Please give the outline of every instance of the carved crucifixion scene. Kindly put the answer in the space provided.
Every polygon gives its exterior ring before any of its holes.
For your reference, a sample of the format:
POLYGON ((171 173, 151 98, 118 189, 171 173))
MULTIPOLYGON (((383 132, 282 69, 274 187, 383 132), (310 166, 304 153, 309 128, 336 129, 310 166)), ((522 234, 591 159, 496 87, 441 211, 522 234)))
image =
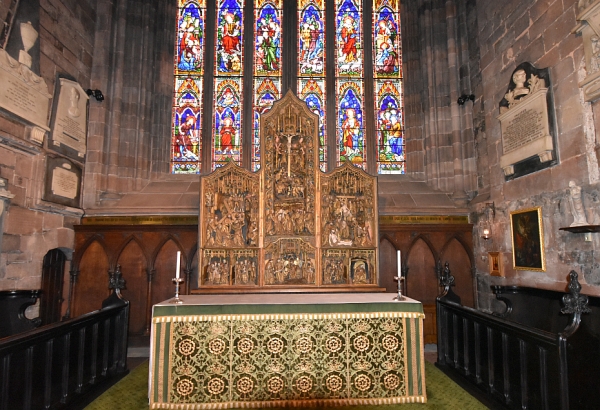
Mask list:
POLYGON ((276 102, 271 110, 261 116, 260 126, 262 159, 259 172, 250 172, 230 163, 201 178, 200 237, 200 270, 198 291, 223 291, 241 289, 270 290, 301 289, 325 287, 341 290, 372 289, 377 286, 377 211, 376 178, 348 163, 326 174, 319 170, 319 152, 318 118, 304 103, 290 92, 284 98, 276 102))

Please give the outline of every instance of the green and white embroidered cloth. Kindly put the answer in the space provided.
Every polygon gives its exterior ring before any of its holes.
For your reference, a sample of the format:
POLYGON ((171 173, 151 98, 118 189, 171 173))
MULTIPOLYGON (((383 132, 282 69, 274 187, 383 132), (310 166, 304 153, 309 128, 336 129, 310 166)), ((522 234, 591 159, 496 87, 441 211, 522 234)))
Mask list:
POLYGON ((193 295, 181 297, 185 303, 178 305, 165 302, 153 306, 150 367, 150 408, 155 409, 207 409, 277 407, 295 407, 426 402, 422 328, 424 316, 421 303, 410 299, 399 302, 393 300, 394 294, 373 293, 366 294, 193 295))

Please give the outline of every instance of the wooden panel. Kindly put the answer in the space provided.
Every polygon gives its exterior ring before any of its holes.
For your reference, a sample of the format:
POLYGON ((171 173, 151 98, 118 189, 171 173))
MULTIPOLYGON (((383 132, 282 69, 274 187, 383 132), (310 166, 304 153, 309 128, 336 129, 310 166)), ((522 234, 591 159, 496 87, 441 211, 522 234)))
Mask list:
POLYGON ((425 317, 423 325, 424 344, 437 344, 437 327, 436 308, 436 304, 424 304, 423 307, 425 317))
POLYGON ((443 253, 441 260, 449 263, 450 270, 455 279, 455 285, 453 290, 461 299, 462 306, 475 307, 474 303, 473 280, 471 272, 471 265, 468 254, 463 246, 456 239, 452 238, 443 253))
POLYGON ((392 279, 397 273, 397 250, 401 251, 403 268, 407 270, 404 291, 407 296, 422 302, 426 313, 424 335, 425 343, 437 343, 437 335, 435 301, 440 291, 438 284, 438 273, 435 265, 448 262, 451 272, 455 276, 457 285, 454 290, 462 299, 465 305, 474 307, 475 301, 475 290, 471 270, 473 257, 472 242, 472 225, 464 223, 412 224, 395 223, 393 222, 380 224, 380 286, 384 286, 388 292, 396 292, 397 284, 392 279))
POLYGON ((61 317, 62 291, 66 256, 60 249, 52 249, 44 256, 42 274, 42 296, 40 299, 40 318, 43 325, 60 321, 61 317))
POLYGON ((148 288, 147 269, 146 259, 138 241, 130 241, 120 255, 118 262, 121 266, 121 271, 126 282, 125 289, 122 290, 122 294, 125 299, 130 301, 130 315, 129 334, 144 334, 146 331, 146 326, 147 292, 148 288))
MULTIPOLYGON (((178 249, 174 241, 170 240, 165 243, 160 250, 156 258, 155 269, 158 272, 164 272, 164 274, 153 276, 152 289, 151 304, 155 304, 173 297, 175 288, 172 279, 175 278, 176 270, 176 258, 172 257, 177 253, 178 249)), ((182 268, 181 271, 182 278, 184 274, 183 267, 186 265, 185 256, 181 263, 182 268)))
POLYGON ((423 240, 419 239, 414 244, 408 255, 408 260, 405 262, 408 269, 406 276, 406 292, 407 296, 420 301, 424 304, 434 304, 438 293, 438 287, 435 269, 435 261, 431 250, 423 240))
POLYGON ((72 317, 97 309, 108 293, 108 271, 115 269, 117 263, 121 264, 121 270, 127 286, 122 292, 124 297, 131 302, 129 336, 148 334, 150 327, 150 316, 152 304, 171 298, 174 294, 174 286, 171 279, 175 276, 176 254, 178 250, 182 251, 181 275, 185 275, 186 261, 191 258, 192 284, 183 283, 181 293, 185 294, 196 287, 197 267, 198 263, 196 254, 198 233, 197 225, 75 225, 75 252, 73 260, 73 269, 83 271, 73 292, 72 305, 72 317), (151 284, 147 283, 149 271, 152 278, 151 284))
POLYGON ((397 276, 397 254, 393 244, 388 240, 384 238, 380 243, 379 254, 379 264, 380 268, 379 277, 379 286, 384 287, 387 292, 397 292, 397 283, 394 279, 394 276, 397 276))
POLYGON ((109 265, 107 256, 102 246, 97 241, 93 241, 87 248, 81 259, 81 262, 78 267, 79 271, 76 284, 74 288, 74 293, 71 312, 71 317, 76 317, 81 315, 101 308, 102 301, 109 295, 108 282, 108 275, 109 265))

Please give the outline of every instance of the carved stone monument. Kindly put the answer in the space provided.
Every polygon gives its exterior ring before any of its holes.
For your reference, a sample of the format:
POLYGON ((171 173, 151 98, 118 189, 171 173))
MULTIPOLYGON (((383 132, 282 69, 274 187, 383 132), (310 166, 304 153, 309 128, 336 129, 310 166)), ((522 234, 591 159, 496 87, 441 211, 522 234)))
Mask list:
POLYGON ((0 49, 0 107, 25 120, 34 126, 31 132, 31 139, 35 142, 42 144, 45 132, 50 130, 48 126, 48 114, 51 96, 44 79, 31 71, 31 56, 27 53, 37 39, 37 31, 28 23, 24 23, 19 26, 24 47, 20 52, 19 62, 12 58, 4 49, 0 49))
POLYGON ((47 163, 46 178, 43 199, 52 202, 76 208, 80 207, 80 203, 82 171, 81 167, 77 164, 64 158, 55 158, 48 156, 47 163))
POLYGON ((500 159, 500 164, 506 177, 519 176, 549 166, 556 158, 554 143, 555 130, 552 103, 552 97, 549 91, 550 83, 548 69, 538 69, 526 62, 521 64, 514 70, 505 96, 500 103, 500 114, 498 118, 501 122, 503 154, 500 159), (525 164, 520 171, 516 172, 516 166, 525 164))
POLYGON ((259 291, 278 291, 322 289, 341 291, 371 291, 378 289, 377 246, 377 211, 376 178, 349 163, 326 174, 320 172, 318 154, 318 116, 310 111, 304 102, 289 92, 284 98, 275 103, 272 109, 261 117, 261 170, 253 173, 230 163, 207 176, 201 178, 199 238, 199 292, 252 290, 259 291))
POLYGON ((591 1, 589 0, 580 0, 578 4, 578 13, 577 18, 578 24, 572 32, 582 34, 584 49, 587 75, 578 85, 583 89, 585 101, 591 102, 600 97, 600 0, 591 1))
POLYGON ((76 82, 60 77, 58 85, 57 99, 54 110, 52 122, 52 129, 48 143, 48 147, 53 150, 81 162, 84 160, 87 148, 87 108, 89 97, 80 85, 76 82))

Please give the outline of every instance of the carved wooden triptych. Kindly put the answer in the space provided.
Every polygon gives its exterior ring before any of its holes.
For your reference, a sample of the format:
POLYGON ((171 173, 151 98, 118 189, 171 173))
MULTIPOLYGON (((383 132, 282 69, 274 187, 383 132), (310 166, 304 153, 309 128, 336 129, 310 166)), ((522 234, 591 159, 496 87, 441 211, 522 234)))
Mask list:
POLYGON ((289 92, 284 98, 275 103, 272 109, 261 117, 261 170, 250 172, 231 163, 201 178, 199 239, 199 290, 255 289, 259 291, 333 287, 339 290, 369 289, 378 286, 377 265, 378 251, 376 178, 348 163, 328 173, 321 172, 319 166, 319 152, 318 117, 308 109, 305 103, 289 92))

